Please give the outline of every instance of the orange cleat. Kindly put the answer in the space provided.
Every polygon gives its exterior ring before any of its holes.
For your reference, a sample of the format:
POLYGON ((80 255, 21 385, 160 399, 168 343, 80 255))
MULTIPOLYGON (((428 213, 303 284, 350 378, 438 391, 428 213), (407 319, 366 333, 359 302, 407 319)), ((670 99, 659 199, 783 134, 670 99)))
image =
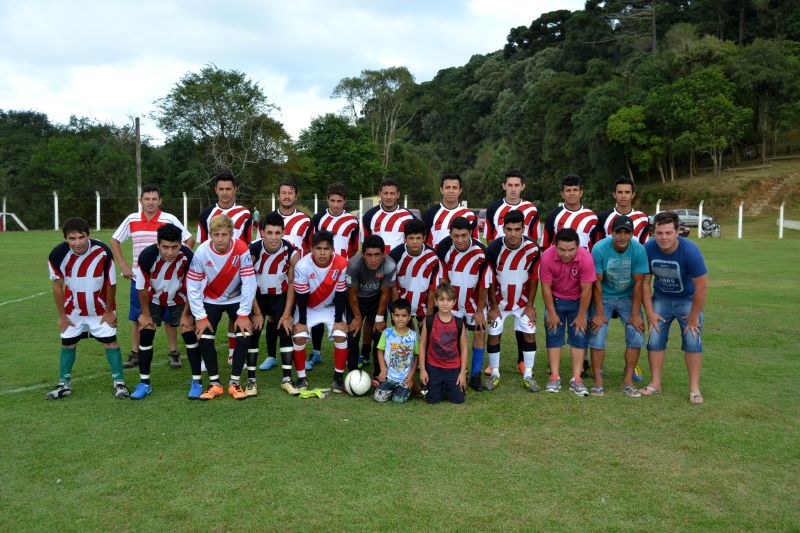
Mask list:
POLYGON ((239 383, 232 383, 228 389, 228 393, 233 399, 238 400, 244 400, 248 398, 248 396, 239 383))
POLYGON ((222 385, 211 383, 205 392, 199 396, 199 399, 204 401, 211 400, 219 396, 223 395, 223 388, 220 386, 222 385))

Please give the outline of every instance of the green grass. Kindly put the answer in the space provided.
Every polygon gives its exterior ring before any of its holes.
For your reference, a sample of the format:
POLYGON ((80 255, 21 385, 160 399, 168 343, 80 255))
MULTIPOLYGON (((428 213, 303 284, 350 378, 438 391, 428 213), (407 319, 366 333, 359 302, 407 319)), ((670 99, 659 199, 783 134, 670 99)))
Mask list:
MULTIPOLYGON (((109 373, 100 344, 86 340, 79 344, 73 396, 57 403, 44 400, 44 393, 57 377, 59 341, 46 267, 47 252, 61 238, 56 232, 0 233, 0 303, 40 293, 48 294, 0 306, 4 334, 0 338, 0 419, 6 435, 0 447, 0 524, 4 529, 189 531, 366 529, 371 530, 549 529, 554 530, 795 530, 800 528, 798 389, 800 338, 795 315, 800 307, 799 240, 753 239, 738 243, 726 229, 723 239, 700 241, 710 272, 710 293, 705 317, 703 388, 707 403, 696 407, 687 403, 687 375, 674 337, 668 352, 663 395, 633 401, 618 392, 623 364, 621 327, 611 327, 607 364, 607 397, 581 399, 562 391, 559 395, 529 394, 518 385, 512 335, 505 335, 502 386, 492 393, 469 394, 465 406, 429 406, 416 400, 404 405, 379 405, 368 398, 293 399, 279 391, 276 371, 259 374, 260 397, 239 403, 226 397, 205 404, 185 400, 189 369, 169 370, 163 333, 157 335, 152 397, 139 403, 112 399, 109 373)), ((330 385, 330 348, 325 349, 325 363, 310 374, 312 387, 330 385)), ((547 368, 542 334, 535 372, 543 383, 547 368)), ((124 354, 129 347, 130 325, 122 319, 119 334, 124 354)), ((128 282, 119 284, 119 307, 127 313, 128 282)), ((138 375, 128 371, 127 382, 133 386, 138 375)))

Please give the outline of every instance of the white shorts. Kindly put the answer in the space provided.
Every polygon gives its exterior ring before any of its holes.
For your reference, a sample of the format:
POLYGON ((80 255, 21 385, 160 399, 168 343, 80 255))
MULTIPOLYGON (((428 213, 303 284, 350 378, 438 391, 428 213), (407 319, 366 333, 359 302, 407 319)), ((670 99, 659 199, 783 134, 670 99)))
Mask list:
POLYGON ((100 323, 102 316, 75 316, 71 315, 67 316, 73 325, 68 326, 61 334, 61 339, 70 339, 78 337, 86 333, 96 338, 106 338, 115 336, 118 328, 110 326, 107 322, 100 323))
POLYGON ((511 311, 505 310, 501 310, 501 316, 493 322, 488 324, 488 335, 495 336, 503 334, 504 322, 508 316, 513 315, 514 317, 514 330, 523 333, 536 333, 536 326, 524 312, 525 308, 520 307, 511 311))
MULTIPOLYGON (((475 326, 474 313, 463 311, 453 310, 452 313, 455 316, 463 319, 465 324, 470 328, 474 328, 475 326)), ((484 312, 484 318, 486 319, 487 314, 485 309, 484 312)))
MULTIPOLYGON (((310 331, 315 325, 323 324, 327 327, 328 333, 328 339, 332 341, 334 332, 333 328, 335 312, 333 307, 314 308, 307 308, 307 320, 306 325, 310 331)), ((297 308, 295 308, 294 317, 294 323, 298 323, 299 319, 299 312, 297 308)), ((341 330, 341 334, 346 337, 347 333, 346 330, 341 330)))

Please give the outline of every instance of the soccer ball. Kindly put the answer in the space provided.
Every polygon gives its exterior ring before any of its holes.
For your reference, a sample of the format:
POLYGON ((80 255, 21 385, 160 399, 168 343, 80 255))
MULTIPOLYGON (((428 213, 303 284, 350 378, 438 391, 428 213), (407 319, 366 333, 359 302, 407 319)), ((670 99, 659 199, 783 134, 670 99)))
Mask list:
POLYGON ((347 393, 353 396, 361 396, 367 393, 371 386, 371 378, 367 373, 361 370, 353 370, 346 375, 344 382, 344 386, 347 393))

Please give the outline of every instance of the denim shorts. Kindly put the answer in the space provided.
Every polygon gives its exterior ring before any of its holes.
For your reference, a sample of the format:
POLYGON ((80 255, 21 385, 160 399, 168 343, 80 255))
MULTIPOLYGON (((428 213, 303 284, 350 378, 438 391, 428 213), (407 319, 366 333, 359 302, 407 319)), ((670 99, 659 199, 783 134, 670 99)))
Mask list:
POLYGON ((695 353, 703 353, 701 335, 703 319, 703 311, 699 314, 700 333, 696 336, 690 332, 684 332, 687 322, 685 317, 688 317, 692 307, 692 297, 678 300, 672 300, 653 294, 653 310, 665 320, 659 324, 660 333, 651 326, 647 349, 653 351, 662 351, 666 349, 669 333, 669 329, 674 319, 678 321, 682 340, 681 351, 695 353))
MULTIPOLYGON (((641 348, 645 346, 645 338, 643 333, 639 331, 631 325, 627 323, 630 320, 632 312, 632 297, 604 298, 602 303, 603 311, 609 323, 604 324, 596 331, 589 329, 588 346, 595 349, 605 349, 608 327, 615 310, 625 329, 625 336, 626 348, 641 348)), ((589 322, 595 316, 595 306, 591 305, 589 311, 589 322)), ((641 317, 641 310, 639 314, 641 317)))
POLYGON ((579 333, 571 324, 577 316, 580 305, 580 299, 572 300, 556 298, 554 295, 554 307, 561 321, 555 331, 551 331, 546 325, 548 314, 547 309, 545 311, 546 348, 559 348, 565 345, 564 338, 566 328, 567 332, 567 340, 569 345, 574 348, 583 349, 587 348, 587 335, 584 333, 579 333))

